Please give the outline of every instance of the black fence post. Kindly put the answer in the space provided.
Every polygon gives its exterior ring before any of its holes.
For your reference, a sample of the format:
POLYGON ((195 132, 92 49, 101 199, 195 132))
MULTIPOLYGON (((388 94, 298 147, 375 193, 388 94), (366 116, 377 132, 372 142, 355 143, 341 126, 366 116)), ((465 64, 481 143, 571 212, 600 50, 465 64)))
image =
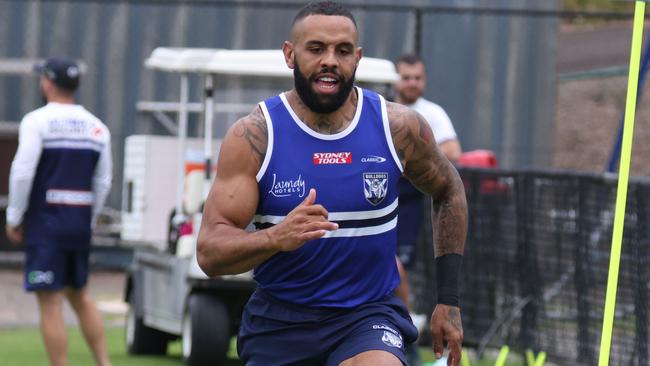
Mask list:
MULTIPOLYGON (((477 290, 479 282, 482 276, 477 274, 483 274, 484 272, 481 266, 480 251, 484 243, 482 239, 482 233, 480 223, 481 221, 479 197, 477 193, 478 185, 478 176, 475 171, 460 171, 460 173, 464 185, 467 202, 468 214, 468 222, 467 237, 463 262, 463 271, 461 301, 466 293, 470 293, 470 296, 481 298, 477 290), (472 271, 469 275, 467 274, 468 268, 472 271)), ((474 324, 479 324, 478 320, 481 319, 477 304, 481 304, 481 299, 468 306, 461 303, 465 323, 474 324)), ((471 329, 481 335, 481 330, 476 329, 476 325, 471 329)))
POLYGON ((534 227, 533 217, 535 201, 534 187, 535 181, 531 173, 520 172, 516 184, 517 237, 517 269, 519 281, 520 297, 529 299, 522 311, 519 333, 520 349, 536 348, 536 340, 538 317, 538 295, 540 287, 536 252, 532 239, 534 227))
MULTIPOLYGON (((593 228, 589 224, 591 216, 589 214, 587 193, 590 191, 584 178, 572 177, 573 184, 578 195, 577 229, 577 240, 575 248, 575 269, 574 282, 576 299, 577 321, 577 345, 578 359, 589 365, 595 364, 593 344, 594 340, 590 331, 593 327, 591 316, 591 308, 590 293, 589 289, 591 281, 590 271, 591 265, 590 255, 589 236, 593 228)), ((602 194, 599 196, 606 196, 602 194)))
POLYGON ((421 56, 422 46, 422 14, 423 12, 421 8, 414 8, 415 26, 415 36, 414 34, 415 39, 414 50, 415 54, 421 56))
POLYGON ((497 176, 492 174, 469 169, 461 171, 466 193, 468 208, 468 235, 465 250, 465 255, 463 267, 464 271, 461 302, 466 295, 473 300, 462 305, 464 321, 470 325, 465 331, 467 340, 478 340, 488 332, 491 322, 497 315, 495 309, 496 297, 504 295, 498 294, 496 286, 500 263, 486 260, 499 252, 499 247, 506 244, 499 238, 500 226, 500 213, 498 200, 503 197, 496 197, 495 192, 482 191, 482 183, 496 180, 497 176))
POLYGON ((649 203, 648 196, 650 190, 647 185, 635 184, 636 207, 637 213, 637 239, 635 243, 636 258, 637 262, 636 267, 635 296, 634 301, 635 305, 636 331, 635 347, 638 361, 636 365, 648 365, 650 361, 648 345, 650 341, 648 337, 648 304, 650 304, 650 299, 648 285, 650 282, 650 241, 648 229, 649 221, 647 204, 649 203))

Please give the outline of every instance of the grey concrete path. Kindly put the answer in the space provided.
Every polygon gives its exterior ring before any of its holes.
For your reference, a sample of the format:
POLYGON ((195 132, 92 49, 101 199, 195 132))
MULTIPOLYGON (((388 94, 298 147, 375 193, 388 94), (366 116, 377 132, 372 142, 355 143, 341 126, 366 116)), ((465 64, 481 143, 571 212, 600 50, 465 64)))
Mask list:
MULTIPOLYGON (((39 319, 37 303, 35 295, 25 292, 22 287, 23 279, 23 271, 16 269, 0 269, 0 328, 31 327, 37 327, 39 319)), ((88 285, 91 293, 103 315, 106 326, 113 326, 123 325, 127 308, 127 304, 122 301, 126 275, 122 272, 93 272, 90 276, 88 285)), ((70 306, 66 303, 64 309, 64 318, 67 325, 77 325, 77 320, 70 306)))

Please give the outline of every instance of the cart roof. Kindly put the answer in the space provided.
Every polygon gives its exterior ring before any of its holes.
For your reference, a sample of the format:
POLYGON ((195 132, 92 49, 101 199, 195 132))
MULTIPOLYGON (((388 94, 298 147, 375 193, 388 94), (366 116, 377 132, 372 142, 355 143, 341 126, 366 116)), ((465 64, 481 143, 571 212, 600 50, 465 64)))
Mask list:
MULTIPOLYGON (((283 77, 289 78, 293 76, 292 70, 287 67, 281 50, 237 50, 194 48, 174 48, 160 47, 155 49, 145 63, 146 68, 170 72, 218 74, 248 76, 283 77)), ((399 79, 393 64, 390 60, 368 57, 362 57, 356 75, 356 79, 361 82, 378 83, 394 83, 399 79)))

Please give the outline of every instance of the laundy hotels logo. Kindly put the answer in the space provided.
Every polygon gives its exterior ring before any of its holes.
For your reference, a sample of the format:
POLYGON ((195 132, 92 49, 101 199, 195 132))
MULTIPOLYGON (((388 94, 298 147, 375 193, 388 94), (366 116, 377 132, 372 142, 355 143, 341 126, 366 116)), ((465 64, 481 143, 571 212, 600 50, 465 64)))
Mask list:
POLYGON ((342 164, 352 164, 352 152, 330 152, 328 153, 313 153, 312 159, 314 165, 319 165, 342 164))
POLYGON ((268 192, 272 195, 276 197, 287 197, 295 195, 299 197, 304 197, 305 193, 305 181, 300 175, 295 179, 284 179, 278 180, 276 175, 274 172, 273 176, 272 189, 268 192))
POLYGON ((363 173, 364 193, 366 199, 373 205, 377 205, 383 201, 387 194, 388 173, 384 172, 369 172, 363 173))

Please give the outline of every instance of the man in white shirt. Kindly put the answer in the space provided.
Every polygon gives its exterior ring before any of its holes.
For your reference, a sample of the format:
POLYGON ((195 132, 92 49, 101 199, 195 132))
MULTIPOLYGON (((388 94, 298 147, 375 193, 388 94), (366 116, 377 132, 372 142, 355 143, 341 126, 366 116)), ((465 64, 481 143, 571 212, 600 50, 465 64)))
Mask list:
POLYGON ((462 153, 460 144, 451 121, 449 117, 442 107, 422 97, 426 86, 426 76, 424 64, 420 58, 414 55, 406 54, 399 58, 396 64, 396 68, 400 78, 396 86, 396 102, 406 105, 410 107, 422 115, 429 123, 433 131, 438 147, 452 163, 456 162, 462 153))
POLYGON ((6 235, 13 244, 25 243, 25 289, 36 294, 40 313, 41 331, 51 365, 67 365, 67 337, 62 310, 63 298, 67 299, 78 317, 82 332, 99 366, 110 365, 101 316, 87 289, 90 245, 93 223, 104 204, 111 185, 112 169, 110 134, 106 126, 83 107, 75 103, 74 94, 79 84, 80 70, 76 63, 68 60, 52 58, 35 68, 40 72, 40 87, 48 104, 27 114, 20 124, 18 149, 11 166, 6 224, 6 235))
MULTIPOLYGON (((419 113, 429 124, 433 132, 438 147, 451 162, 455 163, 462 153, 461 146, 453 126, 449 117, 442 107, 422 97, 426 86, 426 78, 424 62, 417 56, 412 54, 404 54, 396 61, 396 69, 400 77, 396 85, 396 102, 406 105, 419 113)), ((424 199, 424 195, 419 191, 405 178, 400 178, 398 233, 398 243, 397 260, 401 281, 396 293, 410 310, 410 288, 408 280, 407 271, 415 254, 416 242, 421 225, 424 199)), ((424 329, 426 324, 426 316, 419 314, 411 314, 414 322, 419 329, 424 329)), ((418 365, 420 361, 413 350, 409 350, 409 360, 411 364, 418 365)))

